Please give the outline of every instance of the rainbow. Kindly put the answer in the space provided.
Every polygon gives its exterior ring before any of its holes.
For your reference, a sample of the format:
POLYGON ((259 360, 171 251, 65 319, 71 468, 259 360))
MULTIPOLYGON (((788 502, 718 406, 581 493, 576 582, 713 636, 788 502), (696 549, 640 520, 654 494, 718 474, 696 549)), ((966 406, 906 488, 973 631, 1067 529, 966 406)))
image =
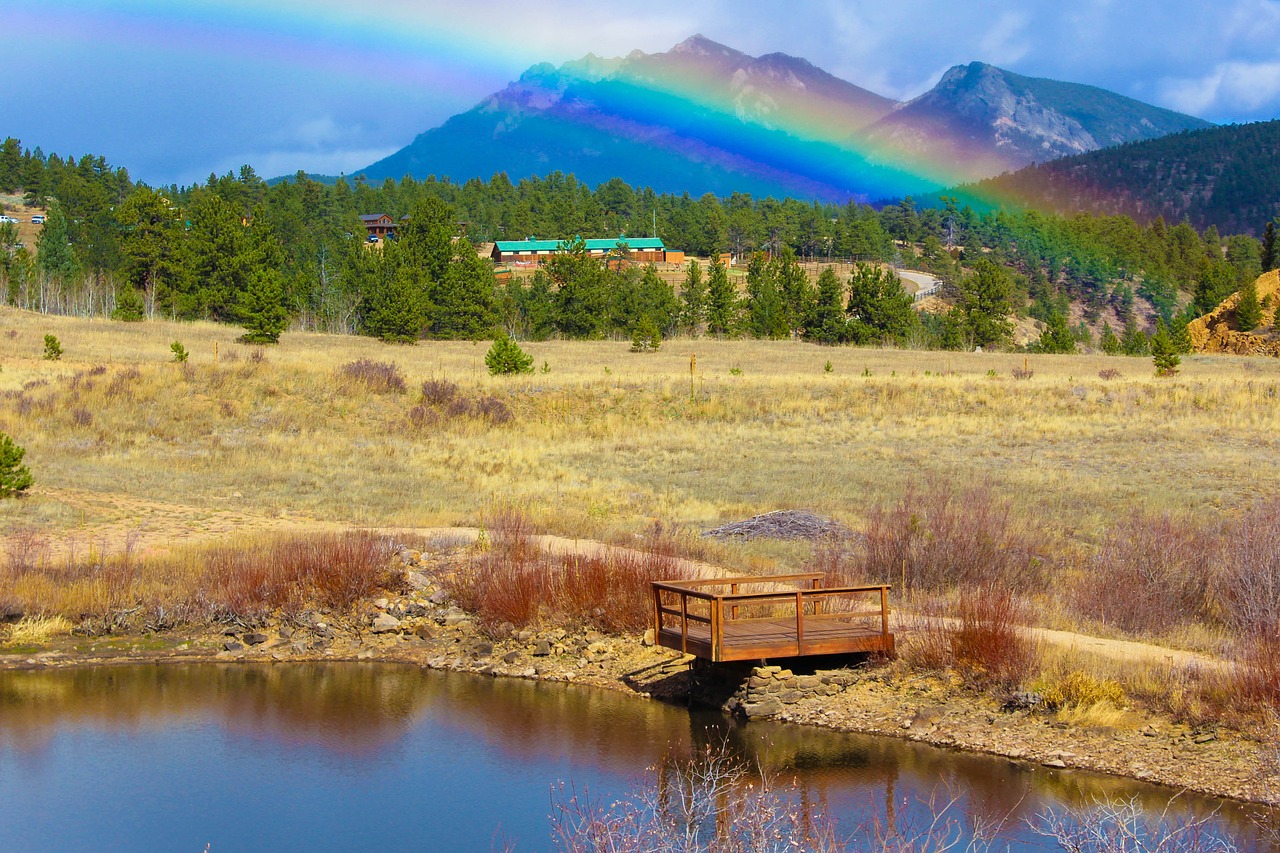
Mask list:
MULTIPOLYGON (((4 14, 11 25, 32 36, 52 57, 104 41, 129 50, 149 51, 165 62, 245 63, 271 74, 284 69, 337 78, 363 75, 410 103, 477 77, 503 80, 514 61, 533 64, 537 57, 521 54, 520 40, 494 42, 488 16, 474 15, 468 20, 407 0, 381 0, 374 15, 364 6, 320 0, 181 0, 65 0, 56 4, 16 4, 4 14)), ((553 110, 556 119, 583 132, 605 132, 632 145, 682 154, 710 169, 742 177, 744 190, 828 201, 865 201, 927 194, 973 179, 977 154, 956 145, 931 155, 910 154, 889 142, 873 142, 855 131, 875 118, 835 104, 820 93, 787 99, 764 122, 741 116, 736 96, 711 64, 688 61, 671 73, 640 77, 623 72, 601 89, 605 96, 588 106, 561 104, 553 110)), ((981 163, 979 170, 992 175, 1001 170, 999 164, 981 163)), ((473 175, 452 175, 461 181, 473 175)))

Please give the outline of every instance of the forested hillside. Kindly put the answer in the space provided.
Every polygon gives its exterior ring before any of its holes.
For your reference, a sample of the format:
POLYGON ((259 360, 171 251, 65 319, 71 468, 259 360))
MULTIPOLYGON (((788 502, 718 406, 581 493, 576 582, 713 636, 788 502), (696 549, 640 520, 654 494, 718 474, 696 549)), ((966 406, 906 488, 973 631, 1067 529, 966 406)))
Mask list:
POLYGON ((958 194, 1001 200, 1016 200, 1043 210, 1066 214, 1082 211, 1101 214, 1122 214, 1147 224, 1159 216, 1172 223, 1186 219, 1200 230, 1215 225, 1221 232, 1259 234, 1280 205, 1280 120, 1184 132, 1148 141, 1127 144, 1035 165, 961 189, 958 194))
POLYGON ((0 278, 7 303, 29 309, 139 319, 147 317, 206 318, 245 325, 251 340, 270 340, 286 326, 405 340, 427 337, 482 338, 502 327, 519 337, 600 337, 628 335, 644 320, 666 333, 802 337, 821 342, 883 342, 930 347, 1008 346, 1012 319, 1028 315, 1043 324, 1040 347, 1067 352, 1079 345, 1140 352, 1159 321, 1178 328, 1275 264, 1275 244, 1157 220, 1144 228, 1127 216, 1053 216, 1030 211, 977 213, 948 199, 938 208, 919 209, 909 200, 878 210, 859 204, 827 205, 769 198, 662 195, 612 180, 592 188, 560 173, 513 184, 505 175, 459 184, 433 179, 322 184, 302 175, 270 187, 248 167, 192 187, 147 188, 98 157, 47 157, 8 139, 0 150, 0 191, 49 205, 49 217, 36 246, 17 247, 10 228, 0 227, 0 278), (733 268, 694 264, 675 282, 637 264, 601 265, 580 251, 567 253, 536 275, 498 282, 492 266, 470 243, 535 236, 572 242, 576 236, 648 235, 653 228, 668 246, 705 257, 727 251, 739 261, 733 268), (914 312, 890 275, 852 262, 889 263, 932 271, 944 281, 943 300, 929 312, 914 312), (371 248, 358 217, 365 212, 409 217, 396 240, 371 248), (844 273, 820 271, 834 259, 844 259, 844 273))

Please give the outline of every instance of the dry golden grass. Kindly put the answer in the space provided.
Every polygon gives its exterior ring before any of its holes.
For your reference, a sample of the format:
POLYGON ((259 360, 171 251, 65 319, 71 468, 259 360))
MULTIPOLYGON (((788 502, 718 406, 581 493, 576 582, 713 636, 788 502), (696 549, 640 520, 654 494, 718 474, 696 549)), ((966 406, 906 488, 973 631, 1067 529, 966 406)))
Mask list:
POLYGON ((69 634, 73 627, 71 622, 62 616, 28 616, 9 626, 6 632, 1 636, 6 644, 19 646, 44 644, 54 637, 69 634))
POLYGON ((1133 507, 1204 514, 1240 507, 1273 490, 1280 453, 1280 364, 1269 360, 1192 356, 1177 379, 1155 379, 1148 359, 1030 356, 1031 380, 1010 378, 1024 355, 822 348, 790 342, 677 340, 656 354, 630 354, 626 342, 546 342, 525 347, 549 372, 514 378, 490 378, 483 367, 484 343, 440 342, 397 348, 362 338, 290 333, 258 363, 234 339, 238 329, 210 324, 118 323, 46 316, 2 309, 0 330, 0 428, 25 447, 37 484, 28 500, 0 504, 0 525, 57 534, 114 525, 186 527, 191 535, 219 532, 223 514, 355 524, 422 526, 472 521, 495 496, 526 503, 540 527, 569 534, 618 538, 662 519, 697 527, 777 508, 810 507, 856 525, 873 505, 899 496, 909 480, 933 474, 959 483, 989 480, 1021 508, 1039 510, 1071 538, 1091 542, 1116 515, 1133 507), (430 378, 448 378, 469 396, 495 395, 513 410, 515 422, 499 426, 465 415, 415 424, 407 415, 430 378), (394 363, 409 383, 405 394, 376 394, 337 381, 339 367, 362 358, 394 363), (39 359, 44 333, 57 334, 67 354, 57 363, 39 359), (170 363, 173 339, 193 353, 186 367, 170 363), (1103 367, 1118 367, 1125 376, 1105 381, 1096 376, 1103 367), (698 354, 691 395, 690 354, 698 354))

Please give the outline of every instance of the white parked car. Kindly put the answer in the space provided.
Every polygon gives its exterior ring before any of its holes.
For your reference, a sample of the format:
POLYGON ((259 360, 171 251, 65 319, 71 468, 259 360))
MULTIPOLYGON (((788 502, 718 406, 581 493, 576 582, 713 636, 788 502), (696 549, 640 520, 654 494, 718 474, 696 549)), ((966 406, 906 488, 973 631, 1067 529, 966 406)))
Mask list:
POLYGON ((4 215, 0 215, 0 223, 7 223, 18 224, 19 220, 15 218, 4 215))
POLYGON ((31 220, 32 224, 44 224, 45 220, 45 215, 39 214, 31 216, 31 220))

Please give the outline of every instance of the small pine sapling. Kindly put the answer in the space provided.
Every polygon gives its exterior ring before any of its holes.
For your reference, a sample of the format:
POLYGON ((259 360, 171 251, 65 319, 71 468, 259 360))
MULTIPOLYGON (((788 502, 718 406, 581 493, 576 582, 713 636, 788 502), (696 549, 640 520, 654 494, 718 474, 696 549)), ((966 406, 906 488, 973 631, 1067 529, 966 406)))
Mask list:
POLYGON ((485 363, 491 375, 506 375, 522 373, 529 373, 533 371, 533 358, 524 352, 514 340, 504 333, 497 337, 485 357, 485 363))
POLYGON ((43 359, 48 360, 59 360, 63 354, 63 349, 57 337, 51 334, 44 335, 44 342, 43 359))
POLYGON ((32 485, 33 479, 29 469, 21 463, 25 453, 25 449, 15 444, 7 434, 0 433, 0 498, 14 497, 18 496, 32 485))
POLYGON ((631 352, 655 352, 661 347, 662 337, 656 324, 650 316, 646 315, 639 320, 633 332, 631 344, 631 352))
POLYGON ((189 353, 180 341, 173 341, 170 346, 174 362, 179 363, 183 363, 188 361, 189 353))
POLYGON ((1180 362, 1173 339, 1163 321, 1159 321, 1156 334, 1152 337, 1150 345, 1157 376, 1168 377, 1177 375, 1180 362))

